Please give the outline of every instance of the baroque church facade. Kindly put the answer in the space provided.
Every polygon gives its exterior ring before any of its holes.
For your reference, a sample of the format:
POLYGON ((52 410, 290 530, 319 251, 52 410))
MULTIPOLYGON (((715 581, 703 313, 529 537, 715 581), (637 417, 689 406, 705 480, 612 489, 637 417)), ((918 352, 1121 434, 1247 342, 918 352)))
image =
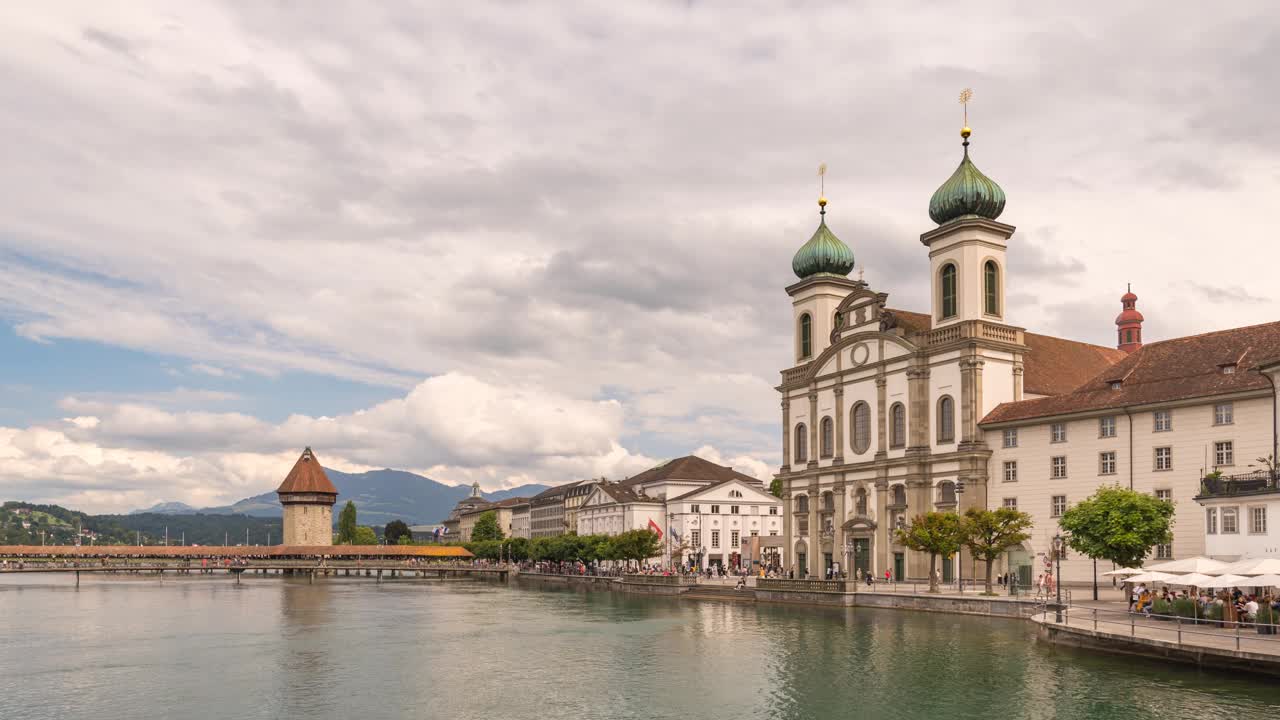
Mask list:
MULTIPOLYGON (((979 171, 969 157, 969 128, 964 128, 961 164, 930 200, 929 214, 936 226, 919 236, 930 262, 931 306, 928 315, 891 308, 888 295, 849 277, 855 263, 852 251, 825 225, 826 198, 819 199, 821 222, 810 240, 795 255, 792 266, 799 281, 786 288, 794 310, 794 366, 783 370, 780 386, 784 460, 779 472, 783 489, 786 545, 796 576, 823 577, 828 569, 916 579, 928 574, 928 558, 896 543, 893 531, 923 512, 989 507, 991 500, 991 450, 978 423, 998 405, 1062 392, 1124 356, 1123 351, 1027 333, 1007 315, 1005 301, 1006 255, 1015 227, 999 221, 1005 205, 1003 189, 979 171), (1042 359, 1071 367, 1064 377, 1042 359)), ((947 579, 957 568, 954 560, 942 563, 947 579)))

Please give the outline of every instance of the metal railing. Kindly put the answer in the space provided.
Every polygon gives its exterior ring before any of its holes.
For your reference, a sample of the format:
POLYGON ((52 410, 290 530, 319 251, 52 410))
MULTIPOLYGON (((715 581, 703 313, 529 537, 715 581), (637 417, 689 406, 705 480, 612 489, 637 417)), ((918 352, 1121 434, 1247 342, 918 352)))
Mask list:
MULTIPOLYGON (((1179 647, 1212 648, 1242 650, 1245 643, 1261 643, 1250 648, 1254 650, 1262 649, 1268 653, 1280 654, 1280 624, 1180 616, 1073 606, 1064 603, 1061 622, 1047 607, 1041 612, 1047 624, 1079 627, 1083 625, 1097 631, 1109 632, 1111 627, 1127 627, 1129 636, 1137 639, 1139 629, 1148 630, 1160 635, 1167 634, 1179 647), (1201 638, 1218 642, 1194 642, 1201 638)), ((1146 639, 1161 640, 1165 637, 1153 637, 1146 639)))

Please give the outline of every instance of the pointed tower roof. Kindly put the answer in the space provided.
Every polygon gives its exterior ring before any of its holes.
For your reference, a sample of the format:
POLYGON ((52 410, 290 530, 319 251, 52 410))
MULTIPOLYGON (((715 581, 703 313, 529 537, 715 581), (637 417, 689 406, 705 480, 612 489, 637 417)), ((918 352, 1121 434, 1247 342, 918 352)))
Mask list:
POLYGON ((825 212, 826 200, 823 196, 819 199, 820 213, 820 224, 811 237, 797 252, 793 258, 793 270, 799 278, 804 279, 817 274, 828 274, 847 276, 854 266, 854 252, 836 236, 825 224, 825 212))
POLYGON ((934 193, 929 203, 929 215, 939 226, 963 217, 978 217, 994 220, 1003 212, 1006 200, 1005 193, 999 185, 980 171, 971 161, 968 149, 971 130, 966 126, 961 131, 964 151, 963 158, 954 172, 934 193))
POLYGON ((282 484, 277 490, 278 494, 299 493, 321 493, 337 495, 338 491, 328 478, 323 468, 310 447, 306 447, 282 484))

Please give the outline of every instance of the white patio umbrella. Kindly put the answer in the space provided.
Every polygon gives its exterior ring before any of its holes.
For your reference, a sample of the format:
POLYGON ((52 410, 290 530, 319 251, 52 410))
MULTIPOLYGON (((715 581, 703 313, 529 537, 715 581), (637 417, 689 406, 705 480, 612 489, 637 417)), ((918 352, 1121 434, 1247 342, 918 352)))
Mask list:
POLYGON ((1222 573, 1222 568, 1227 567, 1227 563, 1200 556, 1189 558, 1144 567, 1144 570, 1151 572, 1178 573, 1222 573))
POLYGON ((1160 572, 1144 572, 1140 574, 1132 576, 1126 579, 1126 582, 1133 583, 1160 582, 1166 582, 1177 579, 1181 576, 1173 574, 1160 572))
POLYGON ((1280 574, 1280 558, 1268 557, 1259 557, 1240 560, 1229 564, 1218 570, 1223 574, 1252 575, 1275 574, 1280 574))
POLYGON ((1144 573, 1145 571, 1141 569, 1125 568, 1122 568, 1101 574, 1104 576, 1121 576, 1136 575, 1144 573))
POLYGON ((1265 574, 1267 575, 1251 576, 1250 579, 1254 586, 1263 587, 1280 587, 1280 574, 1265 574))
POLYGON ((1247 587, 1256 584, 1254 578, 1237 575, 1224 575, 1213 579, 1212 582, 1208 582, 1201 587, 1212 588, 1247 587))
POLYGON ((1166 581, 1166 584, 1174 586, 1197 587, 1209 587, 1209 583, 1217 579, 1216 577, 1198 573, 1188 573, 1190 574, 1175 576, 1173 579, 1166 581))

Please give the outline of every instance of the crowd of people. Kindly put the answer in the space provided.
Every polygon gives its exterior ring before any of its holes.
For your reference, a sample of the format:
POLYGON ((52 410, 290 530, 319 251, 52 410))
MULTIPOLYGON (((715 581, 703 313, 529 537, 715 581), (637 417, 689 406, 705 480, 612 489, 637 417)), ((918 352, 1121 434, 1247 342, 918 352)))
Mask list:
POLYGON ((1225 622, 1258 622, 1260 608, 1268 607, 1274 612, 1280 613, 1280 596, 1246 594, 1239 587, 1215 592, 1207 591, 1190 592, 1186 590, 1171 590, 1166 586, 1157 591, 1153 588, 1149 588, 1143 583, 1138 583, 1129 590, 1128 601, 1129 612, 1149 616, 1162 614, 1155 612, 1156 602, 1161 601, 1171 604, 1179 600, 1190 600, 1195 603, 1196 615, 1200 617, 1215 617, 1225 622))

